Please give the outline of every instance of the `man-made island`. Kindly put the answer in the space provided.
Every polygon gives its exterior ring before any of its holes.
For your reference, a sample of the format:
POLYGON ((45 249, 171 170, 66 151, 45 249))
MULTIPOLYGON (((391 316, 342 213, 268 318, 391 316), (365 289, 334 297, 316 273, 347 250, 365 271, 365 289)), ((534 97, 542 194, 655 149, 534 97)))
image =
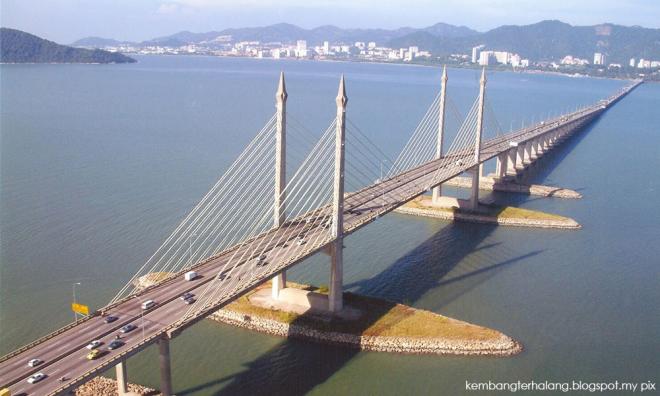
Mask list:
POLYGON ((92 50, 90 49, 74 48, 56 43, 19 30, 7 28, 0 28, 0 63, 87 63, 91 64, 110 63, 134 63, 136 60, 120 53, 113 52, 97 49, 92 50))

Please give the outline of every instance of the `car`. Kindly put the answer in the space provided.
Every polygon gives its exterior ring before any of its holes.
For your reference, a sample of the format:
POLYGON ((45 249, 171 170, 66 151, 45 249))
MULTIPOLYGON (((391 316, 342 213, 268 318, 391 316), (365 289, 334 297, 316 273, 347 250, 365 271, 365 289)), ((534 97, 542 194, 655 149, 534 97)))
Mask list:
POLYGON ((128 324, 124 326, 120 329, 121 334, 122 333, 128 333, 137 328, 137 326, 133 324, 128 324))
POLYGON ((91 342, 86 346, 87 349, 92 350, 98 348, 101 344, 102 346, 102 342, 98 340, 95 340, 91 342))
POLYGON ((229 275, 225 273, 221 273, 223 274, 220 274, 219 278, 220 280, 224 280, 229 278, 229 275))
POLYGON ((185 292, 180 298, 180 299, 185 301, 186 300, 193 297, 194 295, 194 294, 190 292, 185 292))
POLYGON ((35 358, 28 361, 27 365, 30 367, 35 367, 43 363, 43 361, 39 359, 35 358))
POLYGON ((87 354, 86 358, 89 360, 94 360, 102 356, 103 354, 103 352, 101 350, 97 349, 93 349, 87 354))
POLYGON ((141 307, 143 310, 147 310, 153 308, 156 304, 157 303, 153 300, 145 300, 141 305, 141 307))
POLYGON ((27 379, 27 382, 31 384, 34 384, 44 379, 47 376, 43 373, 39 372, 31 376, 27 379))
POLYGON ((113 316, 111 315, 104 318, 105 323, 109 324, 117 320, 118 318, 117 316, 113 316))
POLYGON ((457 166, 462 166, 464 165, 463 161, 459 160, 457 160, 456 163, 457 166))
POLYGON ((190 297, 186 299, 185 298, 184 302, 189 305, 194 303, 197 300, 193 297, 190 297))
POLYGON ((303 238, 299 238, 296 243, 297 243, 298 246, 300 246, 306 243, 305 239, 303 238))
POLYGON ((114 350, 124 345, 124 343, 122 340, 116 339, 112 341, 111 341, 108 346, 108 350, 114 350))

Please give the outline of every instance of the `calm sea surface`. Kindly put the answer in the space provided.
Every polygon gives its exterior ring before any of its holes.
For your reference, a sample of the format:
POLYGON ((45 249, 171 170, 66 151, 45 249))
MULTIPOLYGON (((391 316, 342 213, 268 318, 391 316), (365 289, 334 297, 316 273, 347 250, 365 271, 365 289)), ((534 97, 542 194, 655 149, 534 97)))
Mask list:
MULTIPOLYGON (((573 217, 584 226, 580 231, 531 230, 447 222, 390 214, 348 238, 345 262, 345 285, 353 291, 405 303, 467 321, 495 328, 523 342, 526 351, 512 358, 408 356, 360 352, 267 336, 207 321, 186 332, 172 343, 175 392, 179 395, 250 394, 464 394, 466 381, 656 381, 660 370, 660 84, 645 84, 612 108, 586 130, 544 160, 531 181, 577 189, 585 196, 582 200, 543 199, 520 196, 500 196, 501 201, 573 217)), ((1 96, 0 287, 0 355, 71 321, 72 284, 78 281, 77 300, 97 308, 107 302, 154 250, 215 181, 274 112, 274 96, 279 70, 286 71, 290 114, 318 136, 332 118, 339 74, 346 73, 349 100, 348 117, 392 158, 396 156, 439 89, 441 69, 410 66, 182 57, 142 57, 132 65, 0 65, 1 96)), ((488 99, 503 130, 602 99, 624 84, 618 81, 495 72, 488 77, 488 99)), ((458 112, 464 114, 478 92, 478 71, 449 70, 449 94, 458 112)), ((151 386, 159 386, 156 350, 129 359, 129 380, 151 386)), ((290 271, 291 279, 321 285, 328 282, 328 258, 318 255, 290 271)))

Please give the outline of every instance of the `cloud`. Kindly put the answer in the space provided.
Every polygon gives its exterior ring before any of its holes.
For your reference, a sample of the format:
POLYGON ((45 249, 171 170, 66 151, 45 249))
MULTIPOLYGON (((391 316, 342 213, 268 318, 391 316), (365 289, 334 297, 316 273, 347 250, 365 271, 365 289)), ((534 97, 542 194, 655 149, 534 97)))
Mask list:
POLYGON ((162 3, 158 8, 156 12, 158 14, 162 14, 166 15, 173 14, 177 13, 180 9, 180 8, 179 4, 175 3, 162 3))

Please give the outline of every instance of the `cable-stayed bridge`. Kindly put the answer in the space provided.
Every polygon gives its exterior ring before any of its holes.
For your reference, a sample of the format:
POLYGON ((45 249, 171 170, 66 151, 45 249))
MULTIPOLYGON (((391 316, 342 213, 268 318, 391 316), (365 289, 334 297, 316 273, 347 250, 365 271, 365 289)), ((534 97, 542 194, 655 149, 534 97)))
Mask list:
POLYGON ((486 74, 482 74, 478 96, 461 122, 452 141, 445 145, 447 94, 447 75, 445 70, 440 91, 397 158, 390 160, 347 116, 348 99, 343 76, 336 99, 337 113, 317 141, 305 127, 286 112, 287 92, 282 74, 276 96, 276 111, 227 171, 155 252, 106 306, 86 317, 0 358, 0 388, 9 387, 14 394, 64 394, 112 366, 116 366, 120 392, 126 390, 126 359, 153 344, 159 345, 162 393, 172 395, 169 340, 205 317, 268 280, 272 280, 274 300, 286 285, 286 270, 319 251, 330 255, 331 275, 327 309, 332 314, 342 310, 343 256, 343 238, 421 194, 432 190, 434 201, 441 196, 443 183, 465 172, 472 173, 471 206, 477 208, 479 196, 479 184, 484 162, 495 158, 497 164, 495 176, 502 180, 513 176, 594 119, 641 83, 637 82, 594 104, 515 131, 503 133, 486 97, 486 74), (107 346, 123 326, 131 324, 137 329, 122 335, 123 345, 94 360, 88 360, 86 345, 92 340, 101 340, 107 346), (179 297, 188 291, 197 297, 193 304, 184 304, 179 297), (27 379, 39 371, 47 376, 33 385, 27 379), (192 269, 199 275, 196 280, 186 281, 182 275, 192 269), (144 311, 140 305, 147 300, 156 301, 155 307, 144 311), (293 139, 305 143, 310 148, 306 154, 299 144, 286 144, 293 139), (297 170, 289 173, 292 158, 299 158, 297 170), (34 357, 44 361, 35 367, 26 365, 34 357), (118 319, 107 324, 109 315, 118 319))

